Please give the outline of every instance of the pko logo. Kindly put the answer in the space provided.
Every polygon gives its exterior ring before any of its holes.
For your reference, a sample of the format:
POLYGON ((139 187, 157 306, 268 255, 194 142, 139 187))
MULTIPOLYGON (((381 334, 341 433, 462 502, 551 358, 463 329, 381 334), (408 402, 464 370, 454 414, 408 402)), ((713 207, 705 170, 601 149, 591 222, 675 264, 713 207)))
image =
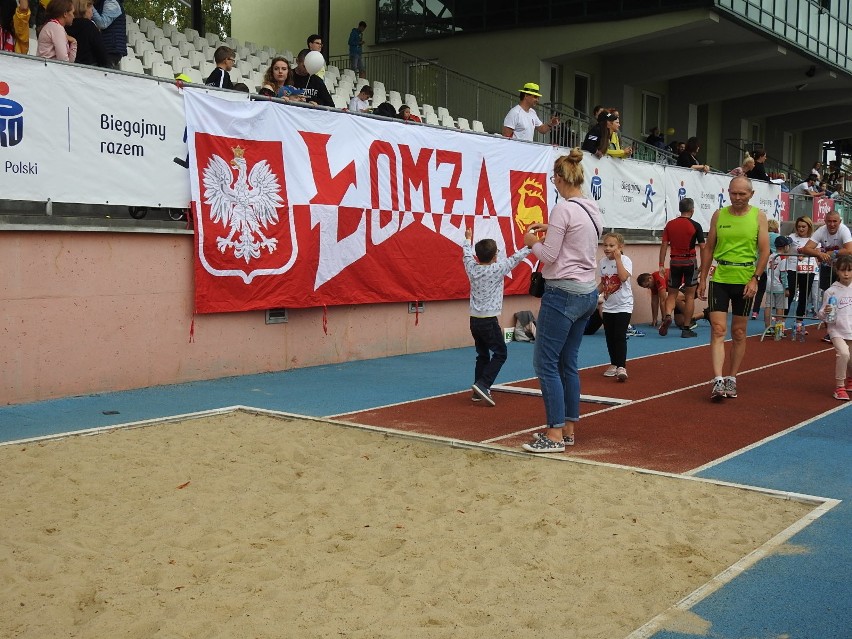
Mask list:
POLYGON ((23 110, 23 106, 19 103, 5 97, 9 92, 9 88, 8 84, 4 82, 0 82, 0 147, 9 147, 17 145, 22 141, 24 128, 23 110))

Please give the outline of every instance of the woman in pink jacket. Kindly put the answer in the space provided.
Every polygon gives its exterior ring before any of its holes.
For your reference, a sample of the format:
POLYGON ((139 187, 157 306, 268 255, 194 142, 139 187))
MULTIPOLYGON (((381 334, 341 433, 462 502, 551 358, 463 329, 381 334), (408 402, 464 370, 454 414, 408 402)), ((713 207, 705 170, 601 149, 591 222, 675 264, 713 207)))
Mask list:
POLYGON ((72 0, 51 0, 47 7, 47 21, 42 27, 38 37, 38 45, 37 56, 45 58, 72 62, 76 60, 77 46, 76 39, 66 33, 65 28, 73 23, 74 13, 72 0))

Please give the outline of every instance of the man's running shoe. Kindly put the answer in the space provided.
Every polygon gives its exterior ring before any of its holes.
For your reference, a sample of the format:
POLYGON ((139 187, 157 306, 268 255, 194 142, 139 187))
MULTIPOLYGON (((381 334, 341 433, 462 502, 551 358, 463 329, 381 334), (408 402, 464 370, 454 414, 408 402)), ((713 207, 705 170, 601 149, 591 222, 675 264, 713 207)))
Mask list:
POLYGON ((644 337, 645 333, 637 329, 631 325, 628 325, 628 328, 626 334, 629 337, 644 337))
POLYGON ((681 334, 681 338, 693 338, 698 336, 696 332, 690 329, 682 329, 681 334))
POLYGON ((668 329, 672 322, 672 318, 670 315, 666 315, 661 324, 659 328, 658 332, 660 336, 666 336, 668 332, 668 329))
POLYGON ((718 379, 713 382, 713 385, 711 391, 711 400, 718 401, 726 397, 725 390, 725 383, 724 379, 718 379))
POLYGON ((736 398, 737 396, 736 377, 728 377, 724 379, 725 393, 726 398, 736 398))

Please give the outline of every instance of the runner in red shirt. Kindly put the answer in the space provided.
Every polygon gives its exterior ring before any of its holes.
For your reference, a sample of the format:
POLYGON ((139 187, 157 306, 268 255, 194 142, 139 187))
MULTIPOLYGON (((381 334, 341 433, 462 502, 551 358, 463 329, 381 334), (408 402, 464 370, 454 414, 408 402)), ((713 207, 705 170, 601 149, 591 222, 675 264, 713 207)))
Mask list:
MULTIPOLYGON (((659 329, 659 334, 665 337, 671 324, 678 288, 683 291, 685 298, 684 316, 689 318, 693 317, 695 296, 699 273, 696 255, 696 247, 705 244, 703 229, 692 217, 694 210, 694 201, 690 198, 683 198, 679 203, 680 216, 668 222, 663 232, 659 263, 661 275, 665 275, 665 259, 668 248, 671 244, 670 266, 667 285, 668 291, 663 319, 659 329)), ((680 333, 682 338, 697 337, 697 333, 685 326, 680 333)))
POLYGON ((659 323, 658 317, 665 317, 665 305, 667 294, 668 270, 664 268, 661 272, 643 273, 637 277, 637 284, 641 287, 651 290, 651 309, 652 321, 651 326, 657 327, 659 323))

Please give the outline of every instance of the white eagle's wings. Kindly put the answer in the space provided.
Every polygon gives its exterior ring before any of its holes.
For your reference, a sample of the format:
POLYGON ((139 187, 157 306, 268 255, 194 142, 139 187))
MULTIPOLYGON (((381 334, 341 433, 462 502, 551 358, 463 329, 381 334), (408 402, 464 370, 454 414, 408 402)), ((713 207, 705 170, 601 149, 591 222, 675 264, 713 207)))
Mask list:
POLYGON ((254 213, 255 219, 265 228, 271 224, 275 224, 279 221, 277 208, 283 206, 284 202, 278 194, 280 190, 277 177, 272 171, 266 160, 260 160, 252 168, 248 177, 248 183, 250 188, 249 201, 254 213))
POLYGON ((211 206, 211 221, 216 222, 221 221, 226 227, 229 223, 235 200, 231 186, 233 174, 229 165, 223 158, 217 155, 212 155, 204 171, 203 182, 205 189, 204 194, 205 202, 211 206))

